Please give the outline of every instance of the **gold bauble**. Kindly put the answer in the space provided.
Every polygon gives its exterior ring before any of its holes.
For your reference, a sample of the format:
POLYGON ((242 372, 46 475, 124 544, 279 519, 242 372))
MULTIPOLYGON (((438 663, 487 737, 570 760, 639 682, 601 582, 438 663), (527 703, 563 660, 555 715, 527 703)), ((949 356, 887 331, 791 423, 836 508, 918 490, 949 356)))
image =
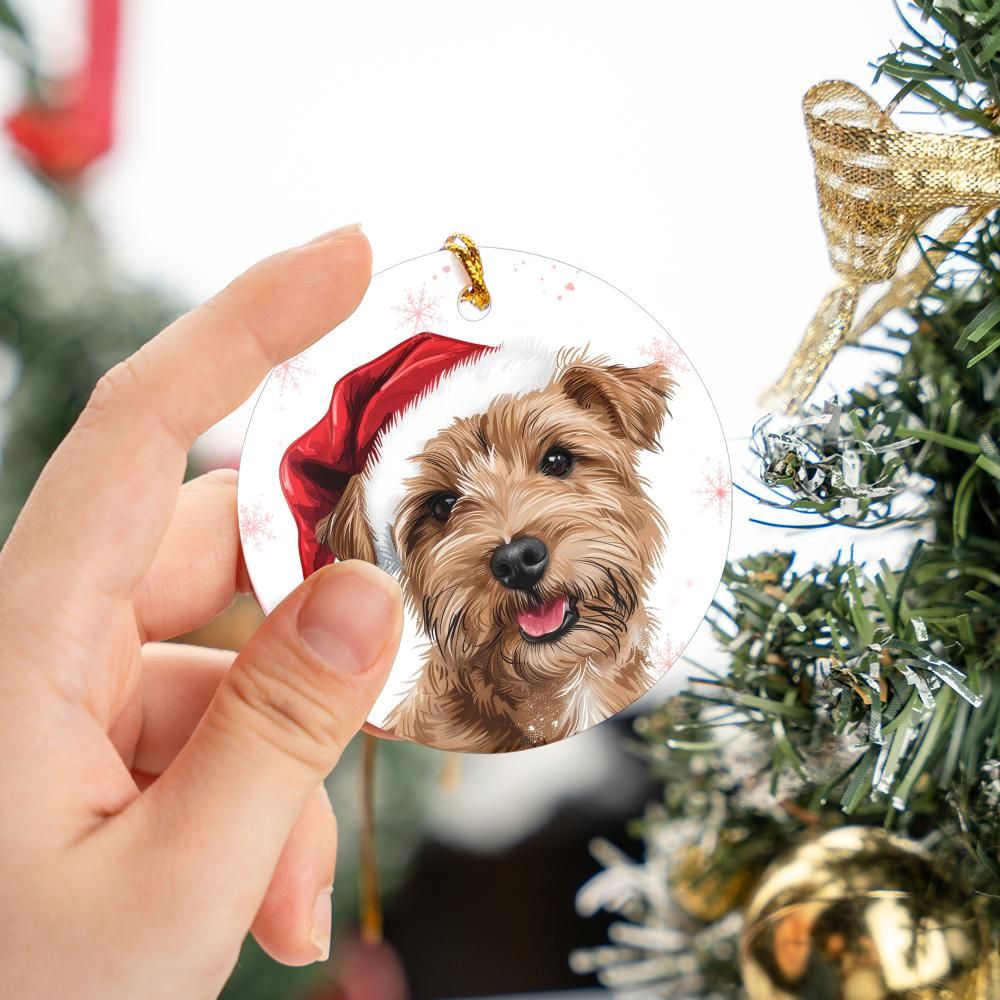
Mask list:
POLYGON ((850 827, 831 831, 783 856, 766 872, 748 904, 741 950, 744 985, 749 1000, 1000 1000, 995 981, 995 954, 987 942, 987 929, 974 911, 970 895, 935 873, 930 856, 915 843, 874 828, 850 827))

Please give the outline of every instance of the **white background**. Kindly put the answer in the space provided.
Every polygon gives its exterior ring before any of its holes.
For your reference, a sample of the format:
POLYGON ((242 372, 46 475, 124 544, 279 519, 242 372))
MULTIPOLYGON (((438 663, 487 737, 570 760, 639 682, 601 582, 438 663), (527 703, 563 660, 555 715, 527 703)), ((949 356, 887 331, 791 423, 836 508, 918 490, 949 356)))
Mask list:
MULTIPOLYGON (((132 0, 127 7, 116 152, 94 173, 91 195, 100 224, 122 266, 195 302, 261 256, 343 222, 361 221, 373 244, 376 270, 434 248, 455 228, 486 244, 521 248, 565 260, 601 276, 643 304, 680 342, 714 396, 739 475, 759 393, 781 369, 830 279, 800 109, 801 94, 813 83, 834 76, 869 86, 872 60, 904 35, 888 0, 780 0, 752 5, 736 0, 697 4, 576 0, 440 3, 223 0, 132 0)), ((465 772, 502 802, 504 786, 518 789, 518 817, 551 808, 555 793, 601 781, 600 727, 591 734, 513 759, 475 761, 465 772)), ((46 217, 7 150, 0 145, 0 236, 36 240, 46 217)), ((51 66, 73 60, 79 3, 75 0, 21 0, 51 66)), ((860 540, 850 534, 789 535, 748 525, 749 505, 736 503, 734 553, 779 545, 825 551, 860 540)), ((0 112, 15 106, 16 80, 0 71, 0 112)), ((239 419, 208 447, 227 454, 241 435, 239 419)), ((871 356, 857 352, 834 371, 853 377, 871 356)), ((460 833, 467 809, 451 805, 449 827, 460 833)), ((884 102, 895 92, 890 82, 873 91, 884 102)), ((902 116, 903 127, 925 127, 926 119, 902 116)))

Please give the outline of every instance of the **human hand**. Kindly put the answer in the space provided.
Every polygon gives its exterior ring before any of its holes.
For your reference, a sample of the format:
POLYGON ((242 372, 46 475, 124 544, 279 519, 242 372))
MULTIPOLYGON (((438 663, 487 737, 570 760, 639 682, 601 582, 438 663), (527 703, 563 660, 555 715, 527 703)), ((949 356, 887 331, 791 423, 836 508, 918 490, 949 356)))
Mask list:
POLYGON ((25 1000, 66 996, 107 1000, 215 998, 231 972, 248 927, 274 958, 301 965, 328 955, 336 825, 322 782, 364 720, 386 678, 399 642, 402 617, 398 586, 390 577, 365 563, 339 563, 311 576, 272 613, 239 656, 159 642, 205 623, 248 587, 237 532, 235 474, 210 474, 181 487, 187 452, 196 437, 246 398, 272 366, 300 351, 352 314, 370 279, 370 248, 355 226, 262 261, 202 307, 183 317, 102 379, 82 416, 45 468, 0 557, 0 878, 4 900, 0 939, 0 995, 25 1000))

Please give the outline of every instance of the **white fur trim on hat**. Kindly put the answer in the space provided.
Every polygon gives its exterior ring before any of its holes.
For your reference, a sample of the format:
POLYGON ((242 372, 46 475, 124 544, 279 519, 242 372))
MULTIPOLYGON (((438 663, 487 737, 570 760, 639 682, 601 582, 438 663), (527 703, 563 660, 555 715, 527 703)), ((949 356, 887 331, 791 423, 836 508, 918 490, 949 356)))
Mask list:
POLYGON ((386 571, 395 572, 400 569, 399 555, 392 541, 391 529, 405 494, 404 480, 418 472, 417 458, 432 438, 457 420, 483 413, 496 396, 519 395, 543 389, 552 381, 557 369, 557 351, 545 348, 535 342, 517 341, 507 343, 450 369, 412 401, 380 434, 364 473, 365 513, 373 535, 378 563, 386 571))

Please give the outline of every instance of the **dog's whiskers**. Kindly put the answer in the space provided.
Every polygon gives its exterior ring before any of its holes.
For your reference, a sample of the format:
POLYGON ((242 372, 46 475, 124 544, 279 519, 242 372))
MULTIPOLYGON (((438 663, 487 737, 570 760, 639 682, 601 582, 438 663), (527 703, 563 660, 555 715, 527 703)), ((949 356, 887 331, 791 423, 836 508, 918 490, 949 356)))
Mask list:
POLYGON ((588 609, 597 611, 601 613, 601 617, 585 620, 581 619, 581 629, 603 637, 607 644, 608 650, 617 653, 621 648, 622 638, 627 632, 627 628, 621 620, 615 621, 617 617, 605 607, 587 605, 588 609))
POLYGON ((432 640, 436 639, 435 633, 439 625, 435 612, 439 603, 445 598, 464 585, 460 583, 443 589, 433 594, 425 595, 422 604, 422 613, 424 629, 432 640))
POLYGON ((445 642, 449 644, 451 643, 465 615, 465 609, 463 608, 453 616, 447 631, 445 642))
POLYGON ((600 638, 607 646, 606 651, 618 657, 622 649, 624 639, 628 634, 630 621, 639 604, 639 591, 633 576, 623 567, 617 564, 607 566, 592 560, 584 560, 588 564, 597 568, 606 582, 603 587, 591 582, 589 589, 593 591, 592 599, 583 602, 583 608, 591 614, 580 618, 580 628, 600 638))
POLYGON ((640 588, 632 573, 623 567, 619 566, 618 570, 625 584, 630 596, 629 615, 633 614, 639 605, 640 601, 640 588))

